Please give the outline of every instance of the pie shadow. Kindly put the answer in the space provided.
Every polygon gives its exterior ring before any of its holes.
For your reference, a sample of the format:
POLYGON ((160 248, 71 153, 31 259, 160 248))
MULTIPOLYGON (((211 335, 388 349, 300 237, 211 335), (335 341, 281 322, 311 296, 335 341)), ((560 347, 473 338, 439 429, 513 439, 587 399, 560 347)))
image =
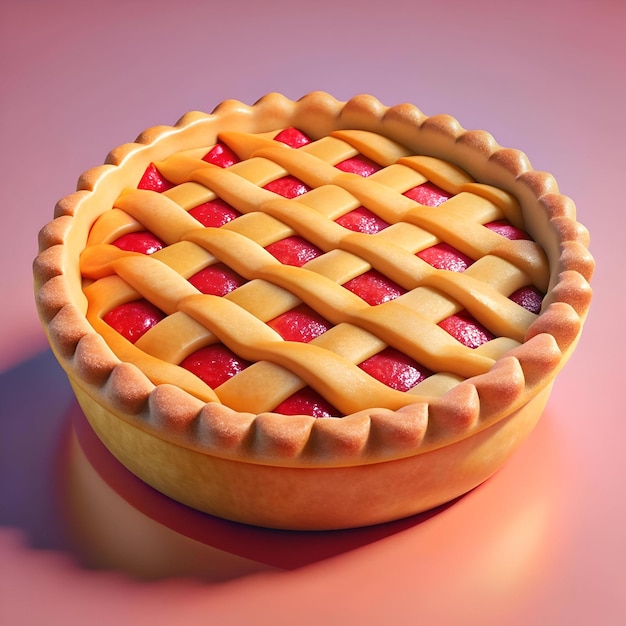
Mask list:
POLYGON ((137 580, 191 579, 219 583, 265 572, 290 572, 325 561, 356 557, 363 551, 381 554, 375 545, 395 537, 390 545, 406 545, 408 550, 419 550, 429 579, 433 565, 468 575, 481 567, 490 578, 501 580, 505 561, 506 576, 537 579, 558 540, 558 508, 565 479, 561 446, 548 415, 543 417, 531 440, 493 479, 452 502, 422 514, 376 526, 334 531, 287 531, 255 527, 214 517, 176 502, 139 480, 112 456, 96 436, 77 403, 66 378, 49 349, 0 375, 0 527, 18 528, 28 539, 27 550, 55 550, 69 557, 81 571, 106 571, 137 580))
POLYGON ((32 548, 55 549, 71 554, 83 568, 120 571, 142 579, 156 579, 174 576, 194 577, 222 581, 264 570, 293 570, 361 548, 421 524, 454 504, 450 503, 427 512, 393 522, 362 528, 328 531, 290 531, 257 527, 226 520, 194 510, 165 496, 136 477, 111 454, 94 433, 73 395, 69 383, 49 349, 0 375, 0 451, 3 464, 0 475, 0 526, 16 527, 24 531, 32 548))
MULTIPOLYGON (((130 540, 128 548, 145 552, 145 547, 137 549, 136 537, 146 538, 153 534, 160 553, 168 555, 169 574, 181 566, 174 562, 170 555, 185 552, 183 537, 190 540, 193 559, 183 557, 188 572, 199 569, 214 573, 211 564, 218 562, 221 575, 232 571, 235 562, 242 566, 242 573, 259 569, 293 570, 360 548, 420 524, 454 504, 449 503, 420 514, 392 522, 360 528, 323 531, 296 531, 264 528, 227 520, 195 510, 162 494, 139 479, 122 465, 104 446, 93 431, 77 403, 72 403, 67 414, 68 433, 61 458, 61 479, 59 487, 66 523, 73 528, 74 539, 84 534, 82 553, 87 542, 93 551, 94 539, 108 544, 113 536, 118 543, 130 540), (98 515, 85 515, 83 511, 100 509, 98 515), (206 552, 206 563, 201 567, 201 553, 206 552), (225 568, 226 559, 230 566, 225 568)), ((151 552, 152 565, 143 573, 152 576, 160 569, 154 562, 155 553, 151 552)))

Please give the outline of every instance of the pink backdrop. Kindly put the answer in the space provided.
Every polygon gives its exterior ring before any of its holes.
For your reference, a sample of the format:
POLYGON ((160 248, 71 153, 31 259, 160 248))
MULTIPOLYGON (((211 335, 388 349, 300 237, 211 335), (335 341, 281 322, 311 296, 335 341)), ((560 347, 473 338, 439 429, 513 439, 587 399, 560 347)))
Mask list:
POLYGON ((0 3, 0 26, 3 230, 0 322, 0 623, 15 624, 289 624, 508 624, 617 624, 626 612, 626 511, 623 407, 617 403, 624 385, 624 338, 619 332, 622 236, 626 228, 623 199, 626 4, 613 0, 531 0, 515 4, 490 0, 425 2, 414 0, 231 1, 223 6, 199 0, 110 0, 106 3, 28 1, 0 3), (270 90, 295 98, 319 88, 343 99, 367 91, 387 104, 414 102, 427 114, 452 113, 467 128, 486 128, 503 145, 523 149, 537 169, 550 170, 578 206, 580 220, 590 229, 598 268, 594 280, 595 301, 578 351, 562 373, 538 429, 502 472, 466 497, 432 515, 374 529, 324 535, 267 532, 202 518, 150 492, 124 473, 89 436, 63 376, 50 355, 33 307, 30 266, 36 251, 36 232, 51 218, 55 200, 72 191, 79 173, 102 162, 109 149, 132 139, 147 126, 173 123, 188 109, 209 110, 226 97, 251 103, 270 90), (74 423, 82 445, 71 434, 74 423), (148 573, 156 580, 137 580, 148 573))

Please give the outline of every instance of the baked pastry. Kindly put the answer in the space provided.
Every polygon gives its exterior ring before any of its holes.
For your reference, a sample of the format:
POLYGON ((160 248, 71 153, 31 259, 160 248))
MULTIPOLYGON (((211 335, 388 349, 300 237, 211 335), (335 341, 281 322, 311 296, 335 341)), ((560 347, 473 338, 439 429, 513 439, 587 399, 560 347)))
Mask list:
POLYGON ((371 96, 358 96, 345 103, 317 91, 295 102, 273 93, 251 106, 227 100, 210 113, 188 113, 173 127, 155 127, 109 154, 106 164, 82 175, 76 192, 57 203, 55 219, 40 232, 40 251, 34 265, 38 311, 52 346, 94 430, 116 457, 138 476, 167 495, 200 510, 242 522, 286 529, 331 529, 379 523, 427 510, 467 492, 493 474, 530 432, 543 409, 555 377, 577 344, 590 301, 593 266, 586 229, 576 221, 574 203, 560 194, 552 176, 534 171, 521 151, 501 148, 486 131, 466 131, 450 116, 427 117, 411 104, 387 107, 371 96))

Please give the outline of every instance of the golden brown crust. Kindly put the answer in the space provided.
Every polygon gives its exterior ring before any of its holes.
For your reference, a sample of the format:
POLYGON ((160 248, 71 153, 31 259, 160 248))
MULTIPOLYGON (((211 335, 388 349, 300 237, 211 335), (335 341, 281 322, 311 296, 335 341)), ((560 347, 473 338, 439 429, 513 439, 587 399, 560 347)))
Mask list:
POLYGON ((254 463, 305 467, 350 465, 388 461, 437 449, 468 437, 491 426, 522 405, 553 380, 578 339, 591 297, 589 282, 593 269, 586 229, 576 222, 574 202, 559 193, 554 177, 534 171, 523 152, 500 147, 488 132, 464 130, 454 118, 444 115, 428 117, 412 105, 404 104, 389 108, 370 96, 358 96, 342 104, 327 94, 316 92, 294 102, 278 94, 267 95, 251 107, 236 101, 225 101, 209 115, 197 112, 187 114, 173 127, 156 127, 143 132, 136 141, 111 151, 106 164, 88 171, 79 180, 77 192, 57 203, 56 219, 40 231, 40 253, 34 263, 37 306, 54 350, 75 385, 100 402, 113 414, 158 437, 210 455, 254 463), (384 134, 415 152, 454 162, 480 183, 498 186, 517 198, 523 209, 526 228, 547 254, 552 276, 544 310, 530 326, 523 344, 507 352, 488 370, 465 380, 440 397, 427 398, 394 411, 383 409, 360 410, 339 420, 238 412, 213 402, 204 402, 167 382, 155 385, 135 366, 120 361, 85 318, 86 304, 76 266, 90 227, 102 210, 97 204, 112 206, 120 190, 139 178, 146 165, 178 150, 199 147, 213 142, 218 122, 234 132, 262 132, 294 125, 313 137, 325 136, 334 130, 358 128, 384 134))

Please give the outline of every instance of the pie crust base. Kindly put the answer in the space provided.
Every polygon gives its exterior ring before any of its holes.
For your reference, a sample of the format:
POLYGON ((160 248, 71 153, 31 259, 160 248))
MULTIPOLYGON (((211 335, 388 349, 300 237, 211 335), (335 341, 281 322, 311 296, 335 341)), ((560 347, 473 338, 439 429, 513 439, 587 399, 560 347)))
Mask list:
POLYGON ((446 115, 428 117, 412 105, 385 106, 371 96, 358 96, 344 103, 317 91, 295 102, 273 93, 251 106, 227 100, 209 114, 196 112, 185 115, 174 127, 155 127, 110 153, 105 165, 87 171, 79 180, 77 191, 56 204, 55 219, 42 229, 34 269, 37 308, 53 351, 66 373, 92 427, 115 456, 140 478, 174 499, 214 515, 251 524, 288 529, 334 529, 381 523, 423 511, 463 495, 493 474, 528 435, 541 414, 555 378, 577 345, 591 299, 590 281, 594 267, 587 230, 577 222, 574 203, 561 193, 551 175, 533 170, 524 153, 499 146, 488 132, 464 130, 454 118, 446 115), (466 378, 441 395, 426 396, 401 408, 373 408, 356 411, 338 419, 237 411, 189 392, 184 385, 163 375, 153 359, 133 364, 114 352, 87 317, 88 304, 78 264, 93 225, 127 188, 134 188, 147 166, 180 151, 193 151, 216 143, 218 132, 264 133, 293 126, 317 138, 341 129, 359 129, 380 134, 406 146, 412 153, 442 159, 465 171, 480 184, 493 186, 515 197, 521 207, 525 229, 544 250, 550 271, 542 310, 527 330, 522 342, 497 357, 488 371, 466 378))
POLYGON ((452 444, 423 453, 391 461, 343 467, 285 467, 236 461, 218 457, 177 445, 146 432, 105 409, 77 386, 73 385, 76 396, 96 434, 120 462, 142 480, 164 494, 195 509, 230 520, 271 528, 297 530, 329 530, 371 525, 399 519, 429 510, 453 500, 478 486, 500 469, 535 427, 549 396, 551 385, 544 389, 526 405, 488 428, 452 444))

